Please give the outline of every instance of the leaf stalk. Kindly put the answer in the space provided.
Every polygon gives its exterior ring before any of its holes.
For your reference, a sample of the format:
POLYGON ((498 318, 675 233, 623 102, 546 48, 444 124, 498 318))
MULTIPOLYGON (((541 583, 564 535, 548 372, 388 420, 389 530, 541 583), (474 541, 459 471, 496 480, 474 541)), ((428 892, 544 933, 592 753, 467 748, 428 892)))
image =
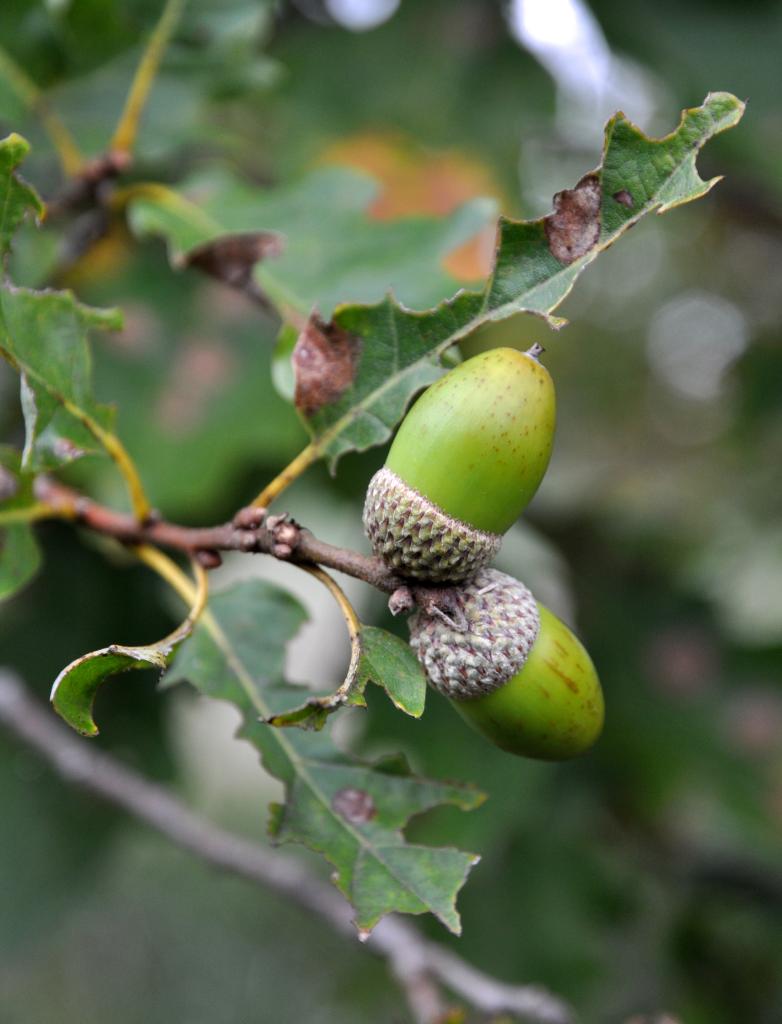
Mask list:
POLYGON ((159 20, 147 44, 136 72, 126 99, 125 105, 110 145, 111 151, 130 154, 134 147, 142 114, 161 64, 164 53, 176 27, 186 4, 186 0, 167 0, 159 20))
POLYGON ((251 503, 251 507, 260 508, 266 508, 291 484, 321 457, 320 447, 314 443, 310 443, 261 491, 251 503))

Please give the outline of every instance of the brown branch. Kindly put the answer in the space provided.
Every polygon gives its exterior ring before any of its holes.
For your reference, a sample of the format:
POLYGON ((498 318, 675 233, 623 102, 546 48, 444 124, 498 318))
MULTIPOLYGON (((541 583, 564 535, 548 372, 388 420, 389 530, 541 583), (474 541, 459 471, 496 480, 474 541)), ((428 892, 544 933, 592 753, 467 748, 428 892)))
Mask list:
POLYGON ((251 506, 239 511, 231 522, 211 527, 188 527, 153 518, 143 522, 99 504, 49 477, 41 476, 35 482, 35 498, 51 510, 51 515, 72 520, 92 530, 128 544, 152 544, 178 550, 196 558, 208 569, 220 563, 218 551, 233 551, 265 554, 299 565, 317 565, 338 571, 362 581, 392 596, 390 607, 394 613, 411 611, 415 604, 430 609, 434 606, 447 613, 454 611, 451 588, 418 586, 393 573, 380 558, 332 545, 319 539, 285 515, 268 516, 265 509, 251 506))
POLYGON ((131 160, 129 154, 118 151, 110 151, 102 155, 86 162, 74 176, 68 179, 59 191, 47 201, 47 219, 50 220, 72 210, 99 208, 105 212, 109 205, 109 198, 112 182, 130 168, 131 160))
MULTIPOLYGON (((349 907, 336 890, 312 876, 297 860, 277 854, 256 843, 224 830, 198 817, 165 789, 72 735, 9 673, 0 671, 0 724, 34 750, 66 780, 121 809, 211 865, 271 889, 319 916, 341 935, 356 941, 349 907)), ((446 1008, 440 984, 486 1014, 511 1013, 532 1024, 573 1024, 572 1012, 562 1000, 537 987, 508 985, 478 970, 457 955, 422 937, 414 927, 397 917, 387 917, 374 929, 364 948, 384 958, 406 995, 415 1024, 435 1024, 446 1008)))

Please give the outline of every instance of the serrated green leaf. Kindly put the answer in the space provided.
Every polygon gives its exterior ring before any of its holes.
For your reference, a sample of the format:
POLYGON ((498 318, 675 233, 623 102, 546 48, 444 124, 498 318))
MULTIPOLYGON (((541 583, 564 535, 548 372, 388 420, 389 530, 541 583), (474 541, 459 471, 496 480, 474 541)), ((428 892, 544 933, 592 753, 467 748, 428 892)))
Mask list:
POLYGON ((80 657, 65 668, 55 680, 50 699, 56 712, 73 728, 84 736, 91 737, 97 736, 99 731, 93 716, 94 699, 101 684, 114 676, 131 670, 148 669, 164 670, 167 664, 167 652, 154 646, 136 648, 119 645, 112 645, 80 657))
POLYGON ((333 471, 340 456, 349 451, 361 451, 387 441, 414 394, 441 374, 440 357, 449 347, 487 322, 501 320, 524 311, 544 317, 553 328, 565 323, 552 315, 587 265, 644 215, 656 209, 659 213, 705 194, 719 179, 702 182, 695 167, 697 152, 709 138, 739 122, 745 105, 728 93, 710 94, 702 107, 684 111, 678 129, 660 140, 649 139, 620 113, 607 122, 602 165, 572 188, 556 195, 554 213, 535 221, 516 222, 501 218, 494 270, 482 292, 463 292, 433 310, 417 313, 403 307, 391 295, 375 305, 345 305, 338 308, 330 324, 312 317, 292 357, 296 368, 297 352, 303 354, 295 399, 317 450, 333 471), (313 362, 313 352, 318 353, 317 372, 309 382, 305 371, 313 362))
POLYGON ((387 631, 376 627, 364 626, 361 632, 363 646, 360 673, 365 679, 383 688, 396 707, 412 717, 420 717, 424 712, 427 688, 425 674, 412 649, 402 639, 387 631))
POLYGON ((12 134, 0 141, 0 260, 10 251, 12 235, 24 218, 31 212, 38 219, 44 214, 44 204, 33 188, 23 182, 14 171, 29 153, 29 143, 18 134, 12 134))
POLYGON ((371 682, 384 689, 396 707, 412 717, 420 717, 424 711, 426 692, 426 677, 410 646, 398 637, 380 628, 362 625, 358 639, 360 653, 354 669, 336 693, 321 697, 312 697, 292 710, 276 714, 269 720, 269 724, 278 727, 298 726, 306 729, 319 730, 324 726, 330 714, 345 706, 366 706, 365 691, 367 684, 371 682))
MULTIPOLYGON (((329 167, 316 170, 295 184, 267 191, 247 186, 226 172, 216 170, 185 182, 180 193, 157 186, 138 186, 130 192, 129 217, 131 226, 139 235, 158 234, 166 238, 173 264, 180 267, 193 262, 206 246, 225 236, 250 239, 254 232, 276 232, 283 239, 280 253, 256 265, 253 280, 279 308, 306 314, 315 306, 327 317, 338 303, 350 300, 374 302, 392 288, 400 300, 415 308, 427 308, 454 289, 456 281, 442 268, 442 258, 482 229, 495 215, 495 203, 484 199, 468 202, 446 218, 408 217, 390 221, 371 220, 366 213, 376 194, 377 186, 368 176, 346 168, 329 167)), ((250 246, 244 257, 244 270, 249 273, 259 256, 250 246)), ((236 266, 223 279, 236 279, 236 266)))
MULTIPOLYGON (((39 291, 15 287, 7 281, 0 286, 0 354, 20 373, 22 410, 27 431, 22 465, 29 470, 40 470, 60 465, 88 452, 103 450, 93 442, 112 428, 114 411, 96 402, 92 394, 92 366, 87 334, 91 328, 118 329, 122 323, 119 311, 94 309, 77 302, 71 292, 39 291)), ((44 208, 34 191, 19 181, 13 171, 30 150, 28 144, 20 136, 12 135, 0 143, 0 257, 5 257, 13 233, 28 210, 41 214, 44 208)))
POLYGON ((24 466, 30 469, 45 469, 68 461, 80 454, 101 449, 94 444, 94 427, 108 431, 113 428, 114 410, 96 402, 92 394, 90 353, 87 334, 91 328, 115 329, 122 325, 118 311, 93 309, 78 303, 70 292, 34 291, 5 284, 0 289, 0 353, 20 372, 22 405, 26 428, 24 466))
POLYGON ((188 616, 177 629, 161 640, 153 644, 134 647, 114 644, 77 658, 60 673, 53 684, 50 699, 55 711, 73 728, 85 736, 92 737, 98 735, 99 730, 94 720, 93 709, 96 694, 101 685, 114 676, 132 670, 154 669, 161 673, 167 668, 178 647, 192 633, 195 612, 188 616))
POLYGON ((351 759, 338 750, 325 733, 276 730, 263 722, 291 702, 296 690, 282 682, 286 643, 293 637, 307 616, 294 597, 265 582, 250 580, 211 598, 210 613, 181 649, 164 682, 187 680, 205 695, 229 701, 239 708, 244 718, 239 733, 258 749, 266 769, 286 784, 286 803, 272 808, 270 830, 279 842, 298 842, 322 853, 334 865, 336 885, 355 907, 357 927, 370 930, 382 916, 396 910, 413 913, 432 912, 452 931, 460 930, 454 899, 476 857, 453 849, 437 849, 408 844, 401 831, 412 815, 446 802, 468 810, 481 802, 484 797, 472 788, 415 778, 398 759, 373 765, 351 759))

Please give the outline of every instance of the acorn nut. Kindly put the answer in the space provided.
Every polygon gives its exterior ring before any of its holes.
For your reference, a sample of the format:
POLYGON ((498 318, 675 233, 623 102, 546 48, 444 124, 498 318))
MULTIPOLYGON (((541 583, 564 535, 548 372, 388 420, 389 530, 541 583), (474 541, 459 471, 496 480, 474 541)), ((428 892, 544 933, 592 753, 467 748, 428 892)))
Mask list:
POLYGON ((375 553, 401 575, 437 584, 463 581, 495 557, 505 533, 533 497, 546 471, 552 449, 555 420, 555 399, 552 378, 538 360, 536 347, 526 353, 506 348, 491 349, 460 364, 427 389, 405 417, 390 449, 385 466, 370 480, 364 511, 364 526, 375 553))
POLYGON ((598 737, 603 726, 604 704, 599 679, 589 655, 570 629, 535 599, 523 583, 494 569, 483 569, 455 593, 460 616, 452 618, 418 610, 410 617, 411 644, 433 687, 449 698, 462 717, 498 747, 511 753, 544 760, 565 760, 586 751, 598 737))

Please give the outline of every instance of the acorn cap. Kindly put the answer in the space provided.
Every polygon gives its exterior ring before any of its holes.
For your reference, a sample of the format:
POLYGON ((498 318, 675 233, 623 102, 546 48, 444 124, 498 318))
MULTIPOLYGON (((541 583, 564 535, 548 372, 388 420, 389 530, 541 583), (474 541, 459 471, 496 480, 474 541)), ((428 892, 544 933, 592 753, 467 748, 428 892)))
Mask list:
POLYGON ((374 552, 383 558, 390 567, 402 575, 434 583, 458 582, 467 578, 494 558, 501 546, 501 537, 475 529, 449 516, 403 481, 385 466, 376 473, 368 486, 364 509, 363 522, 374 552))
POLYGON ((601 732, 604 716, 603 696, 596 670, 584 647, 567 626, 534 599, 525 586, 508 575, 486 568, 461 590, 460 618, 453 621, 418 610, 410 619, 411 643, 433 686, 451 699, 455 708, 465 720, 499 748, 514 754, 547 760, 563 760, 589 749, 601 732))
POLYGON ((459 614, 450 619, 442 615, 428 614, 420 608, 409 619, 411 643, 433 687, 449 698, 462 700, 484 696, 500 688, 523 667, 539 633, 540 618, 536 601, 526 586, 508 575, 492 569, 483 569, 455 593, 459 614))
POLYGON ((533 353, 498 347, 464 361, 429 387, 412 407, 399 428, 386 460, 386 467, 445 514, 474 529, 497 535, 505 533, 530 501, 544 476, 551 454, 555 423, 555 398, 552 378, 533 353))

